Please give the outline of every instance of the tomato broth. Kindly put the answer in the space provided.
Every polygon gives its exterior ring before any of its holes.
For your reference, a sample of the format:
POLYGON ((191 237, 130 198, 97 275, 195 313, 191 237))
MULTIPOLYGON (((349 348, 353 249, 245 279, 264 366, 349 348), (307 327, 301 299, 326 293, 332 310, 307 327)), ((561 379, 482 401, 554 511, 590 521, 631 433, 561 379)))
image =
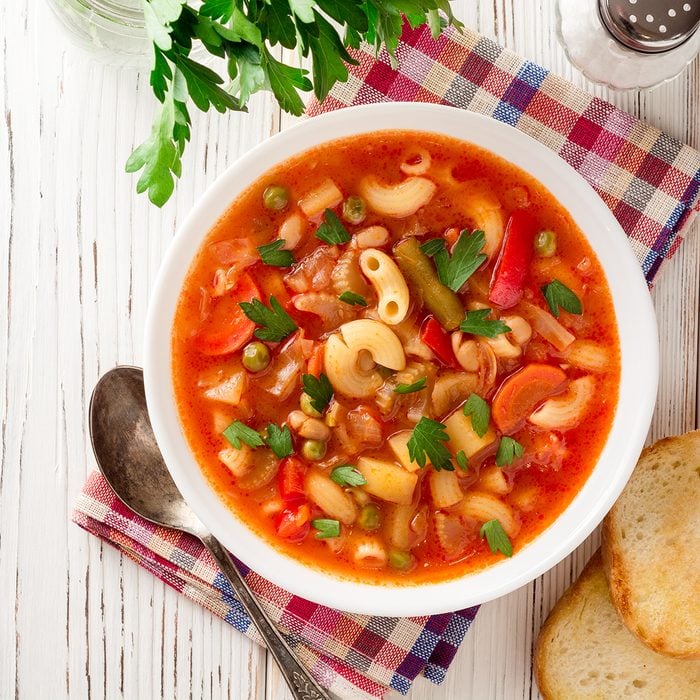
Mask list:
POLYGON ((442 580, 477 570, 516 553, 551 524, 573 499, 590 474, 607 439, 617 405, 620 374, 619 343, 611 295, 599 261, 569 214, 540 183, 512 164, 467 142, 420 132, 384 131, 323 144, 269 170, 241 195, 203 240, 180 293, 172 333, 172 372, 180 422, 190 448, 207 479, 232 511, 274 546, 306 564, 362 581, 415 583, 442 580))

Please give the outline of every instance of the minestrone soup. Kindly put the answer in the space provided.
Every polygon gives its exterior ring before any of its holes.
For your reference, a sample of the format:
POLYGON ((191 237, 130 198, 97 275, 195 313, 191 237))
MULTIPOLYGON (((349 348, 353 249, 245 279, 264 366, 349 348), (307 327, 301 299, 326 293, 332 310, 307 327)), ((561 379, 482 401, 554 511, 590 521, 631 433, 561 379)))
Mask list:
POLYGON ((598 260, 569 215, 537 181, 509 163, 473 145, 427 133, 387 131, 324 144, 269 171, 240 196, 207 236, 187 275, 178 303, 172 335, 173 375, 179 415, 186 438, 207 478, 232 510, 281 550, 310 565, 364 581, 436 581, 474 570, 513 555, 561 514, 588 477, 607 438, 618 399, 619 346, 612 300, 598 260))

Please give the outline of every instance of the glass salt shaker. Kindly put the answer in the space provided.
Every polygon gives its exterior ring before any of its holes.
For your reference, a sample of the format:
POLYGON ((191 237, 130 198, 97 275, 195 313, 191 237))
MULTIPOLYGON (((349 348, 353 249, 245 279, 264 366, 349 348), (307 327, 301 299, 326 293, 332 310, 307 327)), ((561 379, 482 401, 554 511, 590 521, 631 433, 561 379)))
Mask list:
POLYGON ((559 38, 571 62, 590 80, 617 89, 649 88, 675 78, 700 51, 700 0, 557 0, 557 27, 559 38))

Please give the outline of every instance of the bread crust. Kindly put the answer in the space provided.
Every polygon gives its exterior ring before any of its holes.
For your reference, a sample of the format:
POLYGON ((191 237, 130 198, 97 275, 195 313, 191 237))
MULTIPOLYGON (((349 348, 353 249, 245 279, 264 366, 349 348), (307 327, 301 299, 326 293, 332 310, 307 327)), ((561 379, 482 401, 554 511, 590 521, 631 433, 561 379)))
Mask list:
POLYGON ((663 439, 643 451, 636 468, 624 491, 602 523, 602 560, 613 603, 628 629, 643 643, 656 652, 676 658, 700 659, 700 574, 699 535, 689 522, 684 533, 681 513, 690 511, 700 516, 700 498, 692 492, 673 493, 679 477, 685 475, 694 484, 693 473, 700 477, 700 431, 663 439), (659 574, 659 589, 669 577, 688 583, 686 600, 676 594, 659 595, 656 614, 643 609, 642 603, 655 593, 653 583, 654 571, 659 574), (660 554, 665 548, 660 540, 674 537, 688 539, 684 546, 693 554, 688 571, 688 557, 673 556, 673 549, 667 550, 670 555, 662 558, 660 554), (644 531, 648 555, 642 568, 639 561, 641 547, 628 533, 644 531), (670 479, 671 488, 662 486, 664 479, 670 479), (666 497, 663 507, 655 507, 662 497, 666 497), (647 518, 643 523, 635 522, 641 517, 647 518), (654 505, 655 511, 646 517, 654 505))
POLYGON ((647 700, 696 700, 700 697, 700 661, 675 659, 656 653, 641 643, 627 630, 612 603, 603 567, 601 552, 597 550, 578 578, 555 605, 541 629, 537 639, 534 657, 534 675, 544 700, 614 700, 625 697, 647 700))

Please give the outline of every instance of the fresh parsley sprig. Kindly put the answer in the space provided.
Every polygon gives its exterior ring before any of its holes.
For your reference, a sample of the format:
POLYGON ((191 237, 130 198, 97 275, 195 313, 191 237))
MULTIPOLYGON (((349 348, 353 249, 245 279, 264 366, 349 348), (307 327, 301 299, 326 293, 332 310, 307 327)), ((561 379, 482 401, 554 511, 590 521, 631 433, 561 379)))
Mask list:
POLYGON ((541 290, 546 300, 552 314, 557 318, 559 317, 559 309, 561 308, 570 313, 580 316, 583 312, 583 307, 579 298, 574 292, 561 282, 556 279, 541 288, 541 290))
POLYGON ((280 459, 287 457, 294 454, 294 448, 291 433, 288 426, 281 427, 271 422, 267 427, 267 437, 266 442, 274 454, 280 459))
POLYGON ((410 460, 424 468, 428 459, 437 471, 441 470, 454 471, 454 466, 451 460, 451 455, 445 444, 450 438, 445 431, 446 425, 425 417, 422 417, 416 425, 407 444, 410 460))
POLYGON ((361 472, 355 467, 352 465, 346 464, 334 468, 330 474, 330 478, 335 482, 341 486, 360 486, 367 483, 365 478, 361 472))
POLYGON ((331 209, 326 209, 324 215, 324 220, 315 232, 315 236, 320 240, 330 245, 336 245, 346 243, 351 240, 351 236, 338 217, 331 209))
POLYGON ((507 436, 501 438, 498 446, 495 460, 498 467, 508 466, 517 458, 523 457, 524 449, 522 445, 514 439, 507 436))
POLYGON ((261 446, 265 444, 263 439, 259 432, 251 428, 239 420, 237 420, 232 423, 223 431, 223 435, 235 449, 241 449, 241 442, 253 448, 261 446))
POLYGON ((240 302, 239 305, 249 319, 261 327, 254 330, 254 335, 261 340, 271 342, 279 342, 298 329, 298 327, 285 311, 274 296, 270 296, 269 301, 270 307, 265 306, 260 300, 254 299, 250 302, 240 302))
POLYGON ((490 308, 467 311, 465 318, 460 325, 460 330, 465 333, 482 336, 490 338, 494 338, 501 334, 509 332, 512 329, 503 322, 499 320, 486 318, 493 312, 490 308))
POLYGON ((492 553, 500 552, 507 557, 512 557, 513 551, 512 544, 501 524, 499 520, 494 519, 486 522, 482 526, 479 533, 481 538, 486 538, 489 547, 492 553))
POLYGON ((309 396, 311 405, 319 414, 323 413, 330 402, 334 392, 331 384, 327 376, 322 372, 318 378, 310 374, 302 374, 302 383, 305 393, 309 396))
POLYGON ((464 230, 462 230, 450 256, 442 239, 436 239, 427 242, 421 248, 426 255, 432 256, 441 282, 455 292, 459 291, 464 284, 483 263, 488 256, 480 252, 485 244, 485 236, 483 231, 475 230, 471 234, 464 230), (437 245, 434 241, 442 241, 442 246, 437 245))
POLYGON ((332 519, 321 518, 312 520, 311 523, 312 527, 317 531, 315 535, 316 539, 326 539, 340 536, 340 521, 332 519))
POLYGON ((463 407, 463 414, 471 418, 471 424, 474 431, 479 437, 484 437, 489 427, 490 415, 490 409, 488 403, 482 398, 473 392, 468 398, 463 407))
POLYGON ((263 263, 269 266, 278 267, 290 267, 295 264, 295 258, 291 251, 282 249, 286 242, 281 239, 277 239, 268 244, 262 245, 257 248, 263 263))
POLYGON ((357 63, 347 51, 366 40, 378 51, 385 45, 393 60, 403 26, 403 14, 413 28, 427 22, 436 38, 447 24, 461 28, 451 11, 449 0, 301 0, 205 0, 200 4, 190 0, 142 0, 147 31, 153 45, 153 61, 150 82, 154 95, 161 105, 154 118, 151 136, 133 152, 126 164, 127 173, 142 171, 136 188, 138 192, 148 191, 150 201, 161 207, 172 194, 176 177, 181 175, 181 158, 190 135, 191 119, 188 108, 190 102, 203 111, 245 110, 250 96, 261 90, 271 91, 283 110, 296 115, 303 113, 304 104, 300 93, 312 91, 322 101, 336 82, 348 80, 348 64, 357 63), (279 61, 272 53, 278 47, 288 49, 298 48, 302 57, 311 60, 311 72, 279 61), (226 72, 222 75, 191 58, 194 49, 201 47, 208 54, 222 59, 226 72))

